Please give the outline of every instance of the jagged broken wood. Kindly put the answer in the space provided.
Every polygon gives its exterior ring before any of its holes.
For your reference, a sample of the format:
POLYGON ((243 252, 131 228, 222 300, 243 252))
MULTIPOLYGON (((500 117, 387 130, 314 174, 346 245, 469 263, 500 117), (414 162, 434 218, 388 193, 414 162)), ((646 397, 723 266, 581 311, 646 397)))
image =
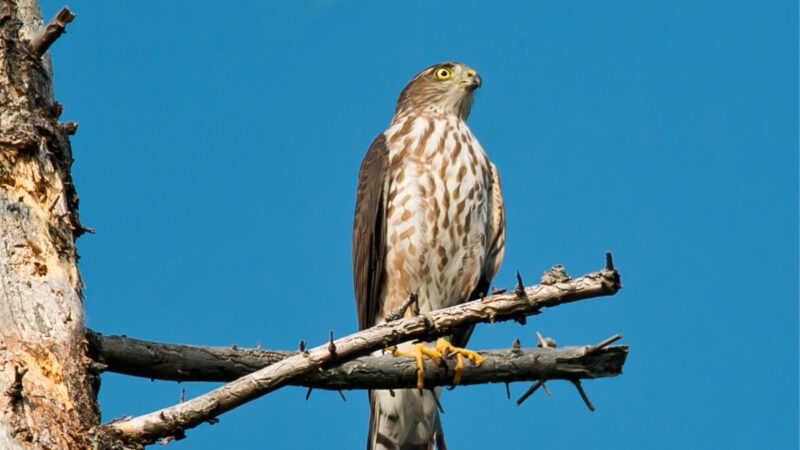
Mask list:
MULTIPOLYGON (((90 331, 89 341, 97 359, 107 371, 155 379, 179 381, 230 381, 297 354, 298 352, 222 347, 210 347, 156 343, 118 336, 104 336, 90 331)), ((620 346, 595 350, 596 346, 554 348, 514 348, 483 351, 479 352, 485 359, 481 366, 466 365, 460 381, 462 385, 538 380, 542 378, 572 380, 619 376, 627 354, 627 347, 620 346)), ((416 362, 410 358, 390 358, 378 356, 363 356, 338 366, 309 373, 293 380, 288 384, 319 389, 339 390, 412 388, 416 386, 416 362)), ((425 387, 450 385, 453 377, 453 360, 443 366, 426 359, 425 364, 425 387)))
POLYGON ((104 429, 132 442, 149 443, 163 437, 181 435, 187 430, 232 409, 291 383, 297 378, 318 370, 335 366, 388 346, 415 339, 429 339, 450 334, 455 329, 477 323, 509 320, 540 313, 542 309, 589 298, 612 295, 621 288, 619 273, 607 262, 607 267, 601 271, 566 281, 532 286, 525 289, 523 295, 516 293, 501 293, 452 307, 379 325, 333 341, 332 346, 326 342, 307 351, 287 358, 188 401, 141 416, 105 424, 104 429))
POLYGON ((65 6, 31 39, 29 46, 30 50, 36 55, 42 57, 49 48, 60 36, 66 32, 66 25, 74 20, 76 15, 65 6))
MULTIPOLYGON (((554 379, 554 377, 540 376, 518 399, 515 404, 520 405, 541 387, 549 397, 551 394, 545 383, 545 378, 554 379)), ((622 335, 616 334, 592 346, 586 347, 584 350, 583 357, 587 357, 602 351, 610 345, 622 338, 622 335)), ((586 394, 580 383, 580 377, 566 378, 575 385, 584 402, 591 411, 596 410, 586 394)), ((551 338, 544 338, 537 330, 536 335, 539 348, 546 348, 555 349, 556 345, 555 341, 551 338)))

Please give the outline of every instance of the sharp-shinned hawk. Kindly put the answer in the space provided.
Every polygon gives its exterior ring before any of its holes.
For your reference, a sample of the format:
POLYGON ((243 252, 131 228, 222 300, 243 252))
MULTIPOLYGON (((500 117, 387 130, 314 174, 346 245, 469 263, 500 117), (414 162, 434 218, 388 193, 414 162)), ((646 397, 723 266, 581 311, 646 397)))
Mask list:
MULTIPOLYGON (((359 328, 364 329, 383 322, 386 315, 404 302, 412 292, 418 296, 419 311, 425 312, 458 304, 485 295, 503 259, 505 239, 504 208, 497 171, 465 122, 472 106, 474 91, 481 86, 481 78, 474 70, 461 63, 445 62, 426 68, 411 79, 400 94, 390 126, 373 141, 364 158, 359 173, 353 235, 353 266, 359 328)), ((367 448, 375 450, 400 450, 446 448, 434 395, 439 395, 439 390, 395 389, 370 391, 371 414, 367 448)), ((471 334, 470 329, 460 330, 450 338, 454 346, 463 347, 471 334)), ((399 346, 404 355, 421 349, 410 342, 399 346)))

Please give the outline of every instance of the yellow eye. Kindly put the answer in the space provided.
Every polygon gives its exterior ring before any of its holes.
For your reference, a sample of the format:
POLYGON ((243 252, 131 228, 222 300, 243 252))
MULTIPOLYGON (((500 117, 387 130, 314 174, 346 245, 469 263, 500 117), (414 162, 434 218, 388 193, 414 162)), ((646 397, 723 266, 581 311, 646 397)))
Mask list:
POLYGON ((443 67, 441 67, 436 70, 435 75, 437 79, 441 80, 445 80, 451 77, 452 76, 452 72, 448 69, 443 67))

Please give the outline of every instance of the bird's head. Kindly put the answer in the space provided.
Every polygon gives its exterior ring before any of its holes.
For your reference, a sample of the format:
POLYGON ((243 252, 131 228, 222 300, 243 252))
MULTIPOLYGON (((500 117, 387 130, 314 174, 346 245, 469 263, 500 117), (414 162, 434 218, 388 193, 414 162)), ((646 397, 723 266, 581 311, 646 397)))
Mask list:
POLYGON ((474 90, 481 86, 481 79, 477 72, 463 63, 455 62, 443 62, 424 69, 410 80, 401 93, 397 102, 395 112, 397 114, 410 109, 428 109, 449 114, 454 114, 465 120, 470 112, 474 90))

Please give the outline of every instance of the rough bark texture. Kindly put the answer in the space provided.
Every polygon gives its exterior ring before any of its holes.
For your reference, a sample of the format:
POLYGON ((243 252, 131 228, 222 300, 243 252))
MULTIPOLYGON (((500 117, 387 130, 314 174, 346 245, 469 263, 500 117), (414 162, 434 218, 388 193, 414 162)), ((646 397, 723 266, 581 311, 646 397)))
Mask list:
POLYGON ((34 448, 67 449, 90 447, 89 431, 100 421, 95 395, 96 378, 86 370, 91 361, 86 355, 81 288, 74 239, 82 230, 77 213, 78 199, 70 175, 72 159, 68 136, 75 128, 58 122, 61 107, 53 99, 48 59, 42 60, 28 49, 27 40, 42 24, 36 0, 0 1, 0 405, 0 449, 34 448))
POLYGON ((153 379, 177 381, 230 381, 296 354, 298 352, 257 349, 170 344, 141 340, 123 336, 107 336, 89 330, 87 334, 93 358, 99 363, 102 370, 117 373, 153 379))
MULTIPOLYGON (((106 336, 90 333, 90 344, 106 371, 155 379, 179 381, 231 381, 299 353, 248 348, 212 347, 156 343, 119 336, 106 336)), ((578 346, 559 348, 517 348, 490 350, 478 352, 485 358, 481 366, 466 364, 459 384, 465 385, 504 382, 530 381, 541 379, 584 379, 616 376, 620 374, 627 354, 627 347, 620 346, 605 348, 589 353, 593 346, 578 346)), ((411 388, 416 387, 417 367, 414 359, 405 357, 362 356, 339 366, 311 373, 293 380, 290 384, 312 388, 337 390, 411 388)), ((455 360, 450 359, 439 365, 426 358, 425 363, 425 387, 451 385, 455 360)))
POLYGON ((161 437, 182 436, 183 432, 243 404, 289 384, 296 378, 324 368, 338 365, 387 346, 419 338, 431 338, 450 334, 456 329, 480 322, 490 322, 514 319, 520 320, 528 315, 537 314, 544 308, 594 297, 612 295, 620 289, 619 275, 613 268, 609 255, 606 269, 573 280, 564 275, 563 281, 523 288, 521 284, 514 292, 500 293, 478 300, 416 316, 381 324, 340 339, 318 346, 300 354, 289 357, 205 394, 180 404, 138 417, 104 425, 105 429, 130 442, 149 443, 161 437))
MULTIPOLYGON (((388 345, 412 339, 447 335, 457 328, 474 323, 524 318, 546 307, 597 296, 612 295, 620 288, 618 275, 609 264, 606 270, 574 280, 558 278, 552 282, 490 297, 421 316, 384 324, 285 358, 196 399, 138 418, 112 423, 100 428, 96 392, 98 381, 96 364, 88 357, 75 239, 86 230, 78 218, 78 198, 71 177, 72 154, 68 137, 77 126, 58 122, 61 106, 53 100, 49 54, 40 55, 62 33, 71 16, 65 9, 42 35, 42 19, 36 0, 0 0, 0 404, 0 449, 135 449, 160 437, 179 436, 186 430, 255 398, 293 382, 314 379, 314 372, 346 362, 388 345), (126 438, 125 446, 114 437, 126 438)), ((624 347, 590 351, 584 348, 520 351, 514 358, 521 361, 529 356, 540 362, 565 353, 573 362, 555 361, 535 374, 554 379, 556 367, 574 381, 582 377, 602 376, 617 370, 609 356, 625 357, 624 347), (576 360, 594 359, 600 368, 598 372, 587 371, 576 360)), ((467 371, 462 378, 465 383, 476 382, 467 371)))

